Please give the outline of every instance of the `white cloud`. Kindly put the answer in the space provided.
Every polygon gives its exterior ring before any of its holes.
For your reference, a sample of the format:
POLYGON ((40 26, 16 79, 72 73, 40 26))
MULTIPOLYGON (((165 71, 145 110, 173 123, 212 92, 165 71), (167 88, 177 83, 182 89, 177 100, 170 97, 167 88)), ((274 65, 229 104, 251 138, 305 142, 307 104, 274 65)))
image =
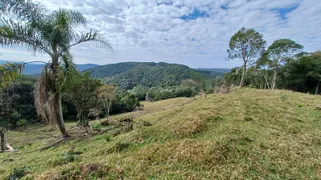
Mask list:
MULTIPOLYGON (((102 0, 68 0, 48 0, 42 1, 51 11, 60 7, 73 9, 82 12, 88 20, 88 28, 98 29, 102 32, 113 47, 113 52, 97 47, 90 43, 75 47, 72 51, 76 63, 93 63, 104 64, 125 61, 159 61, 184 64, 194 67, 233 67, 239 65, 241 61, 226 61, 226 51, 230 37, 241 27, 253 28, 262 33, 269 44, 280 38, 290 38, 305 46, 305 51, 313 51, 321 49, 321 33, 320 29, 321 23, 321 1, 317 0, 102 0), (179 18, 193 13, 195 9, 205 12, 207 16, 199 17, 194 20, 184 20, 179 18), (294 10, 285 14, 283 19, 279 10, 293 8, 294 10)), ((2 52, 1 59, 29 60, 35 57, 17 51, 13 54, 13 50, 5 48, 2 52)), ((47 57, 37 55, 37 59, 43 59, 47 57)))

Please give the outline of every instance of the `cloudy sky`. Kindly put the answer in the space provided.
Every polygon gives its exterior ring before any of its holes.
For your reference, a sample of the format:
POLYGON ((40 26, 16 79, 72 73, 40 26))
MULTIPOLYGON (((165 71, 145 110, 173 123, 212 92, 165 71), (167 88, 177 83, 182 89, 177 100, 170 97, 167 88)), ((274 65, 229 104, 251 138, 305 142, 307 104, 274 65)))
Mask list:
MULTIPOLYGON (((80 0, 45 0, 41 2, 50 10, 61 8, 68 8, 77 10, 84 14, 89 22, 87 28, 100 30, 113 48, 113 51, 99 47, 94 44, 85 44, 72 49, 75 63, 88 63, 105 64, 129 61, 147 61, 176 63, 185 64, 191 67, 234 67, 240 65, 240 61, 236 60, 230 61, 226 60, 226 51, 230 37, 242 27, 253 28, 263 34, 269 46, 275 39, 289 38, 305 46, 305 51, 315 51, 321 49, 321 0, 80 0)), ((2 48, 0 59, 25 61, 36 60, 47 60, 48 56, 40 55, 35 56, 21 48, 2 48)))

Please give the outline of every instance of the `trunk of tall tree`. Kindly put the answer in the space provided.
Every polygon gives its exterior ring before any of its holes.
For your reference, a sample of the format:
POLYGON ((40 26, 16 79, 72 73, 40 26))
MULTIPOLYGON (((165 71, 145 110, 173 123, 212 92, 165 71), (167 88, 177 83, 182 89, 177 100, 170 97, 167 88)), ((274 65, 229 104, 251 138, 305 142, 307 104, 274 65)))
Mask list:
POLYGON ((316 88, 315 95, 317 95, 318 94, 319 86, 320 81, 319 80, 316 88))
POLYGON ((107 118, 106 121, 107 119, 107 124, 109 124, 109 120, 110 110, 111 102, 109 101, 108 100, 106 109, 107 111, 107 118))
POLYGON ((54 109, 53 116, 54 116, 53 119, 57 124, 64 138, 70 137, 65 128, 62 111, 61 96, 61 92, 60 94, 58 85, 59 67, 59 56, 57 55, 58 49, 57 45, 55 43, 53 46, 54 55, 52 59, 52 66, 53 74, 55 81, 55 85, 53 95, 53 111, 54 109))
POLYGON ((244 60, 244 63, 242 67, 242 73, 241 80, 239 86, 240 87, 244 86, 243 85, 244 79, 244 77, 246 73, 246 64, 244 60))
POLYGON ((267 89, 270 89, 270 87, 268 79, 268 73, 266 71, 266 75, 263 75, 266 85, 267 89))
POLYGON ((273 91, 276 85, 277 73, 277 68, 275 67, 273 71, 274 72, 271 86, 271 88, 273 91))
POLYGON ((53 116, 54 121, 56 122, 64 138, 70 137, 65 128, 63 117, 62 111, 61 98, 60 92, 56 92, 54 95, 53 100, 53 107, 54 111, 53 116))
POLYGON ((5 134, 3 129, 1 127, 0 130, 1 144, 0 142, 1 146, 1 147, 0 151, 3 152, 5 151, 5 135, 3 134, 5 134))

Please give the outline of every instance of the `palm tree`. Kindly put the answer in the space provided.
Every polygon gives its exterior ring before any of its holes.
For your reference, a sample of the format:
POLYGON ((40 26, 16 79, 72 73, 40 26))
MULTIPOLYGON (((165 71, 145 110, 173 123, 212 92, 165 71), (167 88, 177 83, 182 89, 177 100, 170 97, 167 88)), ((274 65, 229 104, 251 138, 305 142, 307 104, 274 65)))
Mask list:
POLYGON ((35 53, 40 52, 50 55, 50 60, 43 69, 43 72, 37 83, 35 95, 36 95, 36 106, 38 114, 46 120, 57 123, 58 126, 64 138, 69 137, 64 125, 61 103, 61 89, 63 84, 68 76, 70 71, 74 70, 74 66, 70 52, 70 48, 79 44, 90 41, 95 41, 108 47, 110 47, 108 43, 104 41, 101 35, 98 31, 91 30, 86 33, 77 33, 75 29, 81 25, 86 25, 86 19, 81 13, 72 10, 60 9, 48 14, 46 10, 42 5, 31 1, 19 0, 0 0, 0 11, 3 15, 0 21, 0 43, 7 46, 18 45, 23 45, 27 47, 35 53))

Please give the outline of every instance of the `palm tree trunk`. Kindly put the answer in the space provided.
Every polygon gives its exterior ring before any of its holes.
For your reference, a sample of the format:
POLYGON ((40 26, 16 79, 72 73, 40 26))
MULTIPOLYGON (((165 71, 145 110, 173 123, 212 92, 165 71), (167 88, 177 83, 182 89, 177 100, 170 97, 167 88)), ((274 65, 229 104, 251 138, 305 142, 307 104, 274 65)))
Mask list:
POLYGON ((275 67, 274 69, 274 73, 272 83, 271 88, 273 91, 276 85, 277 72, 277 68, 275 67))
POLYGON ((319 80, 316 88, 315 95, 317 95, 318 94, 319 86, 320 81, 319 80))
POLYGON ((54 44, 53 47, 54 55, 52 59, 52 66, 53 74, 55 82, 55 85, 53 95, 54 93, 53 102, 53 119, 57 124, 64 138, 70 137, 65 128, 63 117, 61 99, 61 94, 58 86, 59 86, 58 82, 59 70, 59 57, 57 54, 57 49, 58 51, 57 44, 54 44))
POLYGON ((54 108, 53 116, 55 117, 53 117, 59 128, 64 138, 70 137, 65 128, 63 117, 62 111, 61 98, 60 92, 56 92, 54 95, 53 100, 53 110, 54 108))

